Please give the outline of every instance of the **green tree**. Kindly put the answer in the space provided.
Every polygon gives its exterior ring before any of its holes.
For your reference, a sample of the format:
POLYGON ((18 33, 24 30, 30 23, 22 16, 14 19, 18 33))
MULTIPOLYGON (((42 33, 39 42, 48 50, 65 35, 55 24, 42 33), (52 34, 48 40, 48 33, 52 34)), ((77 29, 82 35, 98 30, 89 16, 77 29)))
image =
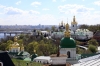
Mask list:
POLYGON ((96 53, 97 51, 96 47, 93 45, 89 45, 89 48, 88 48, 92 53, 96 53))
POLYGON ((46 26, 44 30, 48 31, 50 29, 47 27, 46 26))
POLYGON ((6 51, 6 46, 7 48, 6 43, 2 43, 0 46, 0 50, 5 51, 6 51))
POLYGON ((18 40, 18 42, 20 47, 20 51, 23 45, 23 39, 22 39, 18 40))
POLYGON ((81 42, 76 40, 76 44, 79 45, 81 44, 81 42))
POLYGON ((79 54, 81 54, 85 53, 85 50, 82 49, 77 47, 76 50, 77 48, 76 52, 79 54))
POLYGON ((35 40, 34 42, 29 43, 27 47, 27 51, 31 54, 33 53, 34 49, 36 50, 38 44, 35 40))
POLYGON ((88 29, 89 26, 84 24, 82 26, 81 24, 79 28, 82 29, 88 29))
POLYGON ((51 28, 52 31, 55 31, 56 29, 55 25, 54 27, 53 25, 51 28))
POLYGON ((88 45, 92 45, 97 46, 99 45, 97 41, 94 39, 92 39, 88 41, 88 45))
POLYGON ((10 44, 13 44, 13 41, 12 40, 8 40, 6 44, 6 50, 9 50, 10 46, 10 44))
POLYGON ((19 36, 19 39, 23 39, 25 36, 26 35, 22 34, 19 36))
POLYGON ((44 56, 50 55, 50 53, 48 44, 39 44, 38 46, 38 50, 41 51, 44 56))

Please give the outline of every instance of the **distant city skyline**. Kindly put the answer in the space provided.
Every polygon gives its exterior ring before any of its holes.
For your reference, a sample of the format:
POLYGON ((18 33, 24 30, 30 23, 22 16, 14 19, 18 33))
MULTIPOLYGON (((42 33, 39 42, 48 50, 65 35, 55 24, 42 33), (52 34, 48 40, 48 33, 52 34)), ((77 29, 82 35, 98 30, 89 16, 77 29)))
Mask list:
POLYGON ((89 24, 87 25, 99 24, 100 22, 100 0, 0 0, 0 25, 17 25, 15 24, 20 25, 37 25, 41 24, 42 25, 59 25, 59 23, 63 20, 64 23, 67 23, 67 20, 70 26, 72 19, 73 21, 73 17, 75 14, 76 20, 78 23, 79 24, 89 24))

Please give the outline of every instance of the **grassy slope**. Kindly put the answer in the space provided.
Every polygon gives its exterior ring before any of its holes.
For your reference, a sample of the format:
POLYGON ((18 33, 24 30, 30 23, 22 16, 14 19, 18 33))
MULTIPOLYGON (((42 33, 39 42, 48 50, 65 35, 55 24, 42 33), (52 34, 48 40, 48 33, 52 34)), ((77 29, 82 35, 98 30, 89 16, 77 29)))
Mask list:
POLYGON ((15 65, 15 66, 43 66, 39 63, 38 63, 27 61, 20 60, 16 59, 12 59, 12 60, 15 65), (28 64, 29 65, 27 65, 27 64, 28 64))

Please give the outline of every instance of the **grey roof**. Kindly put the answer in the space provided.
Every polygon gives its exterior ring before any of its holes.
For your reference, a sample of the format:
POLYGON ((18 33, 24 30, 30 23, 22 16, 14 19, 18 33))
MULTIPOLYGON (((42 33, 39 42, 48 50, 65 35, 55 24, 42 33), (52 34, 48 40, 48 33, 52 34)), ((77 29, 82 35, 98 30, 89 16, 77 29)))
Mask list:
POLYGON ((75 66, 100 66, 100 54, 93 56, 87 58, 81 59, 78 61, 79 63, 72 65, 75 66))
POLYGON ((29 53, 25 51, 22 51, 18 53, 19 57, 21 55, 29 55, 29 53))

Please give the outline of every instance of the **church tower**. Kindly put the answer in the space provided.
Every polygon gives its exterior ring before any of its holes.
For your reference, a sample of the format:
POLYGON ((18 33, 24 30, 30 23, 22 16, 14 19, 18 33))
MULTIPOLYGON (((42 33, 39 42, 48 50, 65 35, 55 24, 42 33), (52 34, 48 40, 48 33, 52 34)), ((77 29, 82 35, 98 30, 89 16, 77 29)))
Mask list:
POLYGON ((71 31, 76 31, 77 29, 77 23, 74 15, 73 20, 71 23, 71 31))
POLYGON ((57 30, 63 32, 65 29, 65 24, 62 20, 60 24, 59 22, 59 30, 57 30))
POLYGON ((17 37, 15 35, 14 39, 14 43, 12 44, 10 44, 10 46, 9 51, 15 53, 22 51, 24 51, 24 47, 22 43, 21 45, 17 43, 17 37))
POLYGON ((67 22, 66 26, 65 30, 66 28, 66 30, 64 34, 64 37, 61 39, 60 44, 60 54, 68 55, 67 56, 67 58, 71 59, 75 59, 76 57, 76 43, 74 39, 70 37, 69 24, 67 22))

